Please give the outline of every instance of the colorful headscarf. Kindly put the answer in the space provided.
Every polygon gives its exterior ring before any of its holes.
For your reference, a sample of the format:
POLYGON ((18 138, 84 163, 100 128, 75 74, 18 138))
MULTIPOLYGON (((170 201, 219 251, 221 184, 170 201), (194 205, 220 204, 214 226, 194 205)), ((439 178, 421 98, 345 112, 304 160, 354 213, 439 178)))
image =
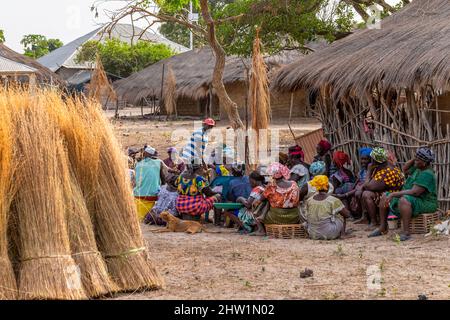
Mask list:
POLYGON ((267 172, 270 175, 275 179, 286 178, 284 179, 289 179, 290 177, 290 170, 285 166, 277 162, 276 162, 274 163, 273 163, 268 167, 267 172))
POLYGON ((433 151, 429 148, 425 147, 422 147, 417 150, 416 155, 417 158, 427 163, 431 163, 435 161, 435 155, 433 151))
POLYGON ((326 173, 326 166, 325 162, 321 161, 317 161, 317 162, 312 163, 310 167, 310 172, 312 176, 323 175, 326 173))
POLYGON ((328 152, 330 150, 332 146, 330 142, 326 140, 321 140, 318 144, 324 152, 328 152))
POLYGON ((301 161, 304 161, 304 152, 302 148, 300 146, 296 145, 289 148, 288 152, 290 156, 294 156, 299 157, 301 161))
POLYGON ((371 153, 373 149, 368 147, 362 147, 364 148, 360 148, 359 153, 360 153, 360 157, 370 157, 371 153))
POLYGON ((312 187, 316 188, 317 191, 328 191, 329 187, 329 180, 327 176, 323 175, 317 175, 319 176, 315 176, 313 180, 309 182, 312 187))
POLYGON ((383 148, 379 147, 377 147, 373 149, 370 155, 372 159, 378 163, 383 163, 387 161, 388 157, 387 151, 383 148))
POLYGON ((178 153, 176 148, 175 147, 171 147, 167 149, 167 153, 171 153, 170 154, 174 153, 178 153))
POLYGON ((343 168, 345 164, 350 164, 350 159, 349 155, 344 152, 340 151, 336 151, 333 155, 333 161, 336 165, 338 169, 339 169, 343 168))

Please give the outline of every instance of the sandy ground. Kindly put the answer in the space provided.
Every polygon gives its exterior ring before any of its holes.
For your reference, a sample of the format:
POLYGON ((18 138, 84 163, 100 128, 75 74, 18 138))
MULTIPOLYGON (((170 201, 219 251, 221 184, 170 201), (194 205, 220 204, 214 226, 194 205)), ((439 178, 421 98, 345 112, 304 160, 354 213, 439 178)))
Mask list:
POLYGON ((413 236, 413 239, 405 243, 398 243, 385 236, 375 239, 368 239, 363 226, 350 224, 349 228, 354 228, 356 237, 344 240, 328 241, 317 241, 305 239, 282 240, 240 235, 232 229, 220 229, 209 225, 209 229, 224 232, 219 234, 206 233, 191 235, 180 233, 155 234, 150 231, 158 227, 142 226, 152 259, 167 283, 163 290, 123 295, 116 299, 323 299, 417 299, 419 294, 424 294, 430 299, 450 299, 450 242, 448 238, 425 238, 421 235, 413 236), (373 282, 368 276, 373 269, 379 270, 380 287, 369 289, 367 284, 373 282), (313 270, 314 274, 312 278, 300 279, 300 272, 306 268, 313 270))
MULTIPOLYGON (((116 299, 417 299, 419 294, 424 294, 430 299, 450 299, 450 240, 446 238, 428 238, 418 235, 406 243, 397 243, 386 236, 375 239, 368 239, 364 227, 350 224, 349 228, 355 229, 356 238, 334 241, 315 241, 303 239, 283 240, 238 235, 233 229, 219 229, 208 226, 223 233, 205 233, 193 235, 181 234, 154 234, 150 231, 156 227, 142 226, 152 259, 165 280, 165 289, 157 291, 122 295, 116 299), (370 278, 371 270, 378 270, 381 285, 369 290, 370 278), (306 268, 312 269, 315 276, 302 280, 299 273, 306 268)), ((134 119, 114 121, 117 135, 125 147, 139 147, 147 143, 159 149, 164 154, 164 149, 172 145, 171 137, 174 130, 179 128, 192 129, 192 120, 162 122, 134 119)), ((320 127, 318 123, 310 119, 295 119, 292 125, 297 136, 320 127)), ((286 147, 292 143, 292 136, 286 128, 287 119, 273 121, 272 128, 286 129, 281 133, 281 145, 286 147)), ((227 128, 226 122, 219 122, 219 128, 227 128)))

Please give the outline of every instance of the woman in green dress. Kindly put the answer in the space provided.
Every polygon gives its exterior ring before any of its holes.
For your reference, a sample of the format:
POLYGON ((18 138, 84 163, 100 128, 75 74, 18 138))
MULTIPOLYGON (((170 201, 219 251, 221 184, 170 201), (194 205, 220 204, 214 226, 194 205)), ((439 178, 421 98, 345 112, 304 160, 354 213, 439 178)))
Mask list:
POLYGON ((428 148, 419 148, 416 153, 416 157, 405 164, 403 171, 408 177, 402 191, 390 193, 386 193, 381 199, 380 204, 380 228, 369 235, 369 237, 374 237, 382 235, 388 232, 387 218, 389 211, 402 219, 402 230, 400 234, 400 240, 403 241, 410 239, 410 234, 409 230, 411 219, 423 213, 434 213, 438 208, 436 175, 431 165, 434 160, 434 154, 432 150, 428 148))

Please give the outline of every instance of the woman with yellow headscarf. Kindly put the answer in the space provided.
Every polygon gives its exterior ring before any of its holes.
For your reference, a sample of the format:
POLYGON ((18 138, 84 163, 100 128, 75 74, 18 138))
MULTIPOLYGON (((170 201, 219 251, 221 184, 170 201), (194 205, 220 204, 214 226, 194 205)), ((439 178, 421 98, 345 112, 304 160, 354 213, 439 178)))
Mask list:
POLYGON ((346 218, 350 217, 350 213, 339 199, 328 194, 329 184, 328 177, 324 175, 317 175, 313 180, 308 183, 317 190, 317 194, 307 200, 306 201, 306 209, 305 215, 308 233, 311 239, 324 240, 331 240, 336 239, 345 234, 345 222, 346 218))

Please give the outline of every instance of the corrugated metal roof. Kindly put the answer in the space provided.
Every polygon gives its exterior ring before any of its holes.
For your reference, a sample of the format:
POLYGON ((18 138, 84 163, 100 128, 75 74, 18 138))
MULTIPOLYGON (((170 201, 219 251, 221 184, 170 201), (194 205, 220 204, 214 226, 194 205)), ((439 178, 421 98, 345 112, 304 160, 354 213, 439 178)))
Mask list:
POLYGON ((323 129, 320 129, 313 131, 306 134, 295 139, 297 144, 297 145, 301 146, 305 154, 305 162, 308 163, 312 163, 314 157, 317 153, 316 148, 317 144, 324 138, 324 134, 323 129))
POLYGON ((146 41, 165 44, 178 53, 189 51, 189 49, 167 39, 162 35, 149 31, 144 32, 144 30, 133 26, 129 24, 117 24, 110 30, 105 31, 105 27, 101 27, 75 40, 64 46, 53 51, 45 56, 37 60, 39 62, 53 71, 57 71, 60 67, 73 68, 80 68, 84 69, 93 67, 90 63, 76 63, 76 54, 83 44, 91 40, 101 41, 107 39, 114 38, 130 44, 136 42, 140 39, 146 41))
POLYGON ((33 68, 21 63, 13 61, 4 57, 0 56, 0 73, 4 72, 7 73, 15 73, 13 72, 22 73, 33 73, 37 70, 33 68))

